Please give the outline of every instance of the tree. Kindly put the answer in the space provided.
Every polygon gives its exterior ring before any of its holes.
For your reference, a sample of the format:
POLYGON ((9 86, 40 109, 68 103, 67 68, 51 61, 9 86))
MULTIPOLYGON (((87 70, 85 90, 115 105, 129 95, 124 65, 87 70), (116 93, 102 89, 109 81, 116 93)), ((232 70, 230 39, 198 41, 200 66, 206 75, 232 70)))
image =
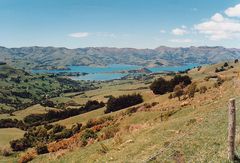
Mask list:
POLYGON ((174 77, 174 78, 170 80, 171 85, 172 83, 172 88, 173 90, 175 86, 181 83, 185 86, 186 86, 192 83, 191 80, 191 78, 190 77, 186 75, 182 76, 181 75, 177 75, 175 76, 174 77))
POLYGON ((186 86, 192 83, 191 79, 190 77, 186 75, 182 76, 181 75, 177 75, 175 76, 169 81, 168 81, 161 77, 153 82, 150 86, 150 88, 153 92, 154 94, 158 94, 162 95, 168 92, 170 92, 174 91, 175 86, 181 83, 185 86, 186 86))
POLYGON ((240 61, 237 59, 235 59, 234 63, 238 63, 240 61))
POLYGON ((111 97, 108 101, 107 104, 107 110, 106 108, 105 113, 113 112, 115 111, 129 107, 143 102, 143 99, 141 95, 139 94, 133 94, 131 95, 123 95, 116 98, 115 97, 111 97))
POLYGON ((150 88, 153 92, 154 94, 158 94, 162 95, 171 90, 171 86, 170 82, 165 80, 165 79, 161 77, 159 78, 153 82, 150 86, 150 88))

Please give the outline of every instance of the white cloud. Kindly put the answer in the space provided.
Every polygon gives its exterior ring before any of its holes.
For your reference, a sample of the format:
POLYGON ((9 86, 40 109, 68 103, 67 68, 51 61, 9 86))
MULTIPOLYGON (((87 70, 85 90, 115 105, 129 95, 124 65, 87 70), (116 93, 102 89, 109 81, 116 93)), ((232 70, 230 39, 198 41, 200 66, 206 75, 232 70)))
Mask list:
POLYGON ((181 28, 176 28, 172 30, 172 34, 177 35, 182 35, 187 34, 187 30, 184 28, 186 28, 185 25, 183 29, 183 27, 181 28))
POLYGON ((190 39, 172 39, 168 41, 171 41, 169 42, 180 43, 192 43, 194 41, 190 39))
POLYGON ((226 39, 240 38, 240 21, 235 19, 224 18, 221 14, 217 13, 216 14, 212 16, 210 20, 204 22, 196 25, 194 27, 198 32, 203 34, 207 36, 210 40, 214 40, 216 41, 226 39))
POLYGON ((78 33, 73 33, 69 34, 70 37, 79 38, 84 38, 89 36, 89 33, 87 32, 76 32, 78 33))
POLYGON ((230 17, 240 17, 240 4, 235 5, 237 6, 231 7, 225 10, 225 14, 230 17))
POLYGON ((224 21, 224 17, 219 13, 217 13, 211 17, 212 20, 216 22, 220 22, 224 21))

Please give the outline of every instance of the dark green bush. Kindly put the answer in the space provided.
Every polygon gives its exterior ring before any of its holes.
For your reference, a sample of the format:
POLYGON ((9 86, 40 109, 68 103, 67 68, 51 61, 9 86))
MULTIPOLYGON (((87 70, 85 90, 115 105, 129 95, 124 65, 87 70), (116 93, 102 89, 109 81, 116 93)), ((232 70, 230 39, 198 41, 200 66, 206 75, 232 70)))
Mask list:
POLYGON ((108 113, 116 111, 122 109, 138 104, 143 102, 143 99, 141 95, 139 94, 134 94, 132 95, 123 95, 116 98, 114 97, 110 98, 107 103, 107 110, 106 108, 105 113, 108 113))
POLYGON ((36 148, 36 150, 38 155, 42 154, 49 153, 47 145, 43 143, 39 143, 36 148))
POLYGON ((161 94, 159 95, 165 94, 165 93, 170 91, 171 89, 171 84, 170 82, 165 80, 164 78, 160 77, 160 78, 156 80, 150 85, 150 89, 152 90, 154 94, 161 94))
POLYGON ((228 67, 228 63, 226 61, 223 66, 226 67, 228 67))
POLYGON ((175 75, 174 78, 173 78, 169 81, 168 81, 161 77, 153 82, 150 86, 150 88, 153 92, 154 94, 158 94, 162 95, 168 92, 173 92, 174 89, 176 85, 180 84, 181 83, 185 86, 186 86, 192 83, 191 78, 189 76, 185 75, 183 76, 179 75, 175 75))
POLYGON ((20 138, 22 139, 14 140, 10 141, 10 145, 14 152, 15 151, 22 151, 30 147, 31 147, 31 145, 29 141, 30 140, 28 140, 25 138, 20 138))

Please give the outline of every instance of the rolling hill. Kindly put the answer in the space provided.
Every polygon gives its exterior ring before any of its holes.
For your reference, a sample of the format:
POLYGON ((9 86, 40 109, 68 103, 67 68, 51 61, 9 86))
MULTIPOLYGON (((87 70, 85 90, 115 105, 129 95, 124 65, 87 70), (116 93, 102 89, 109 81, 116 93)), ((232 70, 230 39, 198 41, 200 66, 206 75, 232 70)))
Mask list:
POLYGON ((38 47, 37 46, 33 47, 11 48, 0 47, 0 61, 4 61, 13 66, 16 66, 20 68, 33 69, 50 69, 63 68, 63 66, 72 65, 102 66, 110 64, 124 64, 139 65, 147 67, 159 66, 164 65, 181 65, 187 63, 197 63, 202 64, 217 63, 221 61, 233 60, 240 57, 240 49, 229 48, 219 47, 221 46, 213 47, 209 47, 205 46, 199 47, 193 47, 193 46, 184 48, 182 47, 177 48, 173 48, 162 46, 155 49, 145 49, 123 48, 92 47, 72 49, 51 47, 38 47))

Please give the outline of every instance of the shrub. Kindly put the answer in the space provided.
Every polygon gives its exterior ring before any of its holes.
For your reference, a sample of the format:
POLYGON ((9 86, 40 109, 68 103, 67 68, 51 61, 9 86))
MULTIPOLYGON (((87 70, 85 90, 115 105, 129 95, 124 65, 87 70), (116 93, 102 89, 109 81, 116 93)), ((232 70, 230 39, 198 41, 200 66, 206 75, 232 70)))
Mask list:
POLYGON ((197 89, 197 87, 196 83, 192 83, 192 84, 188 86, 187 91, 188 92, 186 92, 189 98, 193 98, 197 89))
POLYGON ((234 63, 238 63, 240 61, 237 59, 235 59, 234 63))
POLYGON ((219 76, 217 80, 215 84, 214 82, 214 87, 216 88, 223 84, 224 80, 221 78, 219 76))
POLYGON ((183 91, 184 86, 183 83, 179 83, 181 84, 176 85, 174 89, 174 96, 179 98, 178 99, 180 102, 180 98, 184 93, 184 89, 183 91))
POLYGON ((11 119, 10 118, 6 119, 0 119, 0 128, 19 128, 23 130, 27 130, 28 126, 26 126, 23 122, 23 121, 15 119, 11 119))
POLYGON ((87 128, 91 128, 91 127, 105 123, 107 121, 112 121, 113 119, 113 117, 111 116, 106 116, 96 119, 91 119, 87 121, 89 122, 87 122, 85 127, 87 128))
POLYGON ((22 151, 30 147, 31 147, 31 143, 26 138, 23 138, 19 139, 10 141, 10 145, 14 152, 15 151, 22 151))
POLYGON ((172 93, 167 97, 170 99, 172 99, 173 98, 173 94, 172 93))
POLYGON ((228 67, 228 63, 226 61, 223 66, 226 67, 228 67))
POLYGON ((77 123, 71 127, 71 130, 73 134, 74 134, 80 131, 80 130, 82 126, 82 124, 80 123, 81 124, 77 123))
POLYGON ((90 129, 86 129, 82 135, 81 138, 82 141, 85 142, 89 139, 91 138, 96 139, 97 138, 97 134, 92 130, 90 129))
POLYGON ((43 143, 39 143, 36 148, 36 150, 38 155, 42 154, 49 153, 47 145, 43 143))
POLYGON ((143 99, 141 95, 139 94, 135 94, 131 95, 123 95, 116 98, 114 97, 110 98, 107 103, 107 110, 106 108, 105 113, 113 112, 115 111, 129 107, 143 102, 143 99))
POLYGON ((202 94, 206 92, 207 91, 207 87, 205 86, 201 86, 200 89, 200 94, 202 94))
POLYGON ((225 71, 225 68, 223 66, 218 69, 217 67, 215 70, 216 73, 220 72, 225 71))
POLYGON ((192 82, 190 77, 186 75, 183 76, 179 75, 175 75, 170 81, 166 81, 165 79, 161 77, 153 82, 150 86, 150 88, 153 92, 154 94, 158 94, 162 95, 168 92, 170 92, 174 91, 175 86, 181 83, 185 86, 189 85, 192 82))
POLYGON ((111 126, 105 129, 105 130, 102 136, 100 137, 104 140, 109 139, 115 136, 118 131, 119 131, 119 127, 115 125, 116 126, 111 126))
POLYGON ((181 75, 178 75, 174 76, 174 78, 170 80, 170 82, 172 86, 172 90, 173 90, 175 86, 181 83, 185 86, 186 86, 192 83, 191 78, 190 77, 186 75, 182 76, 181 75))
POLYGON ((154 94, 158 94, 162 95, 171 90, 171 84, 170 82, 165 80, 164 78, 160 77, 160 78, 156 80, 150 85, 150 89, 152 90, 154 94))
POLYGON ((57 124, 53 126, 52 131, 53 133, 57 133, 63 131, 61 130, 65 129, 65 126, 62 126, 58 124, 57 124))

